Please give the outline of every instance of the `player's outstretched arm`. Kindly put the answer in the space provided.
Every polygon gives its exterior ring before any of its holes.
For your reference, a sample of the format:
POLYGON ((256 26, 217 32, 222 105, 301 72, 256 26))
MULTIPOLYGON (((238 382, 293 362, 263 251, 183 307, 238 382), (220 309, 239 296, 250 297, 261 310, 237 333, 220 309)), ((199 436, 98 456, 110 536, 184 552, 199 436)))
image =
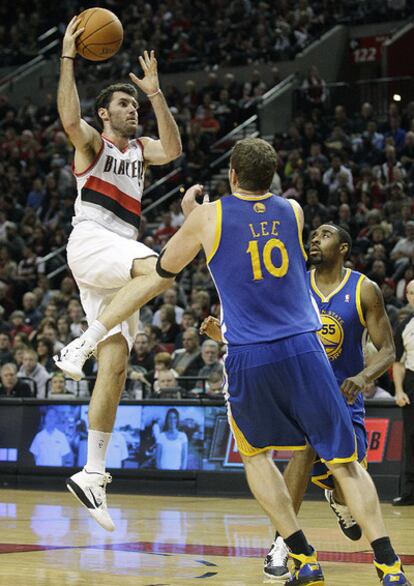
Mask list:
POLYGON ((141 140, 144 146, 144 157, 146 162, 153 165, 163 165, 178 158, 182 152, 182 145, 178 127, 163 95, 159 86, 157 63, 153 50, 149 54, 146 50, 143 55, 138 58, 144 74, 144 78, 138 78, 134 73, 130 73, 130 79, 136 85, 145 93, 150 100, 157 120, 159 140, 154 140, 144 136, 141 140))
POLYGON ((80 161, 81 165, 87 166, 94 158, 96 154, 100 149, 102 141, 98 131, 81 119, 81 111, 79 97, 76 85, 74 73, 74 60, 76 56, 76 39, 83 32, 83 28, 78 29, 79 17, 75 16, 69 23, 64 36, 62 50, 60 76, 58 90, 57 102, 59 115, 64 129, 76 149, 85 160, 80 161))
POLYGON ((377 284, 366 278, 362 281, 361 288, 361 301, 362 309, 366 323, 367 331, 373 343, 378 351, 363 370, 355 376, 346 379, 341 386, 342 391, 348 400, 348 402, 352 402, 365 385, 376 380, 380 376, 392 365, 395 359, 395 350, 393 336, 390 322, 385 310, 382 293, 377 284))

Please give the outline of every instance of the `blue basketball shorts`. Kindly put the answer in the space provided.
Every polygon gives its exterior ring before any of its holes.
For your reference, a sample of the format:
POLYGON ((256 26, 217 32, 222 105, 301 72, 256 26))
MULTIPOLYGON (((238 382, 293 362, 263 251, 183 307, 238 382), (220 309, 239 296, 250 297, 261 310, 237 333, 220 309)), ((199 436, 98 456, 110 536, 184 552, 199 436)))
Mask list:
POLYGON ((323 348, 316 334, 312 332, 294 336, 269 343, 234 347, 229 347, 225 361, 229 422, 239 451, 246 456, 252 456, 267 450, 302 450, 308 442, 317 452, 323 462, 338 463, 357 460, 356 443, 351 417, 323 348))
MULTIPOLYGON (((319 457, 317 457, 313 467, 311 479, 313 483, 323 489, 332 490, 335 488, 332 472, 328 469, 325 463, 321 461, 319 457)), ((368 446, 367 433, 364 425, 354 422, 354 429, 357 446, 357 454, 358 460, 364 468, 368 468, 367 457, 367 448, 368 446)))

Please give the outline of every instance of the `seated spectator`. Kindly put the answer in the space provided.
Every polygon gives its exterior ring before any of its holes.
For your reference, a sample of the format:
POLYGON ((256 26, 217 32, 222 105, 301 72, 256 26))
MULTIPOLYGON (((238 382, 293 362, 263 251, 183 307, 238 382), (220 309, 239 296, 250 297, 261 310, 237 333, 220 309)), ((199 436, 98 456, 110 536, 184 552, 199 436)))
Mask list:
POLYGON ((21 333, 27 335, 31 333, 33 328, 25 323, 25 315, 23 311, 19 310, 15 310, 10 316, 10 321, 12 326, 10 334, 13 341, 17 335, 21 333))
POLYGON ((5 363, 0 369, 0 398, 11 397, 31 397, 32 393, 30 387, 27 383, 18 380, 17 375, 17 366, 13 363, 5 363))
POLYGON ((177 230, 177 228, 172 226, 172 217, 171 212, 167 211, 163 213, 162 222, 158 229, 154 233, 154 238, 155 242, 159 247, 163 248, 167 242, 171 237, 177 230))
POLYGON ((53 348, 53 344, 48 338, 44 337, 39 337, 36 341, 36 351, 38 358, 39 364, 45 368, 48 373, 52 373, 56 370, 56 366, 53 360, 54 353, 53 348))
POLYGON ((83 330, 82 324, 85 318, 83 310, 81 305, 79 301, 73 298, 68 305, 68 316, 71 322, 70 329, 71 333, 74 337, 78 337, 82 334, 83 330))
POLYGON ((28 349, 23 352, 23 362, 17 374, 18 378, 28 378, 34 381, 37 390, 36 397, 39 398, 45 398, 46 394, 46 384, 50 377, 49 372, 42 365, 38 363, 38 357, 35 351, 28 349))
POLYGON ((25 323, 36 330, 42 318, 42 314, 38 307, 38 302, 37 298, 35 294, 31 292, 26 292, 23 296, 22 303, 25 316, 25 323))
POLYGON ((148 378, 151 378, 153 382, 153 389, 156 394, 159 390, 158 380, 159 373, 166 370, 171 370, 177 378, 178 372, 172 368, 172 357, 170 353, 166 352, 160 352, 154 355, 154 371, 148 373, 148 378))
POLYGON ((323 176, 323 180, 324 184, 328 186, 330 192, 335 191, 340 187, 339 176, 342 173, 346 178, 346 185, 350 191, 350 192, 354 192, 353 179, 352 174, 350 170, 342 164, 341 156, 337 155, 333 155, 331 159, 331 165, 329 169, 325 172, 323 176))
POLYGON ((51 399, 60 399, 64 400, 69 398, 73 398, 73 394, 67 392, 65 386, 65 375, 61 372, 57 372, 53 374, 50 380, 47 397, 51 399))
MULTIPOLYGON (((190 327, 183 333, 183 348, 175 351, 172 356, 172 366, 180 376, 188 376, 197 377, 199 370, 205 365, 201 357, 199 336, 196 329, 190 327)), ((191 384, 183 383, 181 384, 186 388, 191 388, 195 385, 191 384)))
POLYGON ((374 401, 383 401, 395 403, 395 398, 388 392, 384 389, 378 386, 373 382, 365 386, 362 392, 365 402, 374 401))
POLYGON ((154 353, 149 350, 149 339, 147 335, 143 332, 137 334, 132 351, 131 356, 130 362, 132 366, 136 366, 145 369, 145 371, 149 372, 154 370, 154 353))
POLYGON ((379 181, 383 188, 388 187, 394 182, 404 178, 406 173, 402 163, 397 160, 397 155, 396 148, 393 146, 388 144, 385 148, 384 154, 385 156, 385 162, 375 167, 373 171, 374 175, 379 181))
POLYGON ((175 311, 173 305, 165 304, 160 309, 160 320, 161 338, 161 342, 166 345, 170 345, 174 346, 175 339, 180 332, 180 326, 176 323, 175 318, 175 311))
POLYGON ((73 340, 73 336, 70 330, 70 321, 67 316, 63 315, 57 319, 57 339, 61 344, 66 345, 73 340))
POLYGON ((38 332, 38 337, 43 337, 47 339, 52 343, 53 347, 53 354, 58 354, 64 346, 64 344, 58 340, 58 332, 56 326, 54 322, 50 322, 45 324, 38 332))
MULTIPOLYGON (((182 316, 184 311, 183 308, 177 305, 177 291, 173 288, 168 288, 163 294, 162 301, 163 299, 163 305, 167 304, 174 306, 175 316, 175 320, 177 324, 181 324, 182 316)), ((154 313, 153 317, 152 324, 160 328, 160 309, 154 313)))
POLYGON ((224 379, 223 374, 217 371, 213 371, 208 377, 206 384, 206 394, 209 398, 214 399, 216 398, 219 399, 223 398, 223 393, 224 379))
POLYGON ((11 337, 8 333, 4 332, 0 332, 0 366, 1 366, 7 363, 13 362, 12 344, 11 337))
MULTIPOLYGON (((217 372, 221 374, 223 380, 224 376, 224 368, 222 363, 219 359, 219 344, 213 340, 205 340, 201 347, 201 356, 204 364, 198 373, 198 376, 204 379, 208 378, 213 372, 217 372)), ((206 387, 204 381, 197 381, 196 388, 202 390, 206 387)))
POLYGON ((315 216, 320 216, 322 223, 328 220, 328 208, 319 202, 318 193, 315 189, 308 189, 306 195, 306 204, 303 208, 304 217, 305 223, 308 227, 312 225, 312 221, 315 216))
POLYGON ((396 289, 396 296, 398 300, 403 301, 406 299, 407 286, 414 278, 414 266, 411 264, 406 267, 406 268, 401 279, 397 282, 396 289))
POLYGON ((320 75, 316 66, 313 66, 309 69, 307 77, 303 80, 301 88, 308 108, 319 107, 323 107, 327 98, 327 93, 326 84, 320 75))
POLYGON ((158 377, 158 389, 157 394, 161 397, 166 397, 167 395, 171 398, 181 398, 181 389, 178 384, 176 375, 172 369, 167 369, 159 372, 158 377))
POLYGON ((196 316, 194 312, 190 310, 185 310, 182 315, 181 328, 180 332, 176 338, 175 343, 175 349, 179 349, 183 347, 183 335, 186 330, 191 327, 196 327, 196 316))

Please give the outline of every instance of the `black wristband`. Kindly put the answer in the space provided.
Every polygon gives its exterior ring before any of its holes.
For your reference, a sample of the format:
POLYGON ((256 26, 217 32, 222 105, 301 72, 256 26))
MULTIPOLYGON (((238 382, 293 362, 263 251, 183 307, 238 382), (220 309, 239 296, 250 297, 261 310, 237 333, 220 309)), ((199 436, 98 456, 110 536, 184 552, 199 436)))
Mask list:
POLYGON ((179 273, 174 273, 164 270, 161 266, 160 262, 162 257, 165 252, 165 248, 164 251, 163 249, 158 257, 156 265, 156 271, 160 277, 167 279, 175 278, 178 274, 179 273))
POLYGON ((75 57, 67 56, 61 56, 60 59, 63 60, 61 59, 66 59, 75 60, 75 57))

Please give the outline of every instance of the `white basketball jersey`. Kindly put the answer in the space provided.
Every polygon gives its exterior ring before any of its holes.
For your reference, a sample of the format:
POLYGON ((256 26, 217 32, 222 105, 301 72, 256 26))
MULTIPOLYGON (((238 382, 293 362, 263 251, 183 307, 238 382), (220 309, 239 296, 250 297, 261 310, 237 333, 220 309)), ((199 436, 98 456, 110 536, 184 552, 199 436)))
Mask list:
POLYGON ((142 143, 137 139, 130 140, 128 146, 122 151, 106 137, 102 136, 102 147, 95 160, 87 170, 79 175, 75 173, 78 194, 75 203, 75 215, 72 222, 74 226, 83 220, 91 220, 124 237, 137 239, 141 213, 141 203, 144 181, 144 160, 142 143))

